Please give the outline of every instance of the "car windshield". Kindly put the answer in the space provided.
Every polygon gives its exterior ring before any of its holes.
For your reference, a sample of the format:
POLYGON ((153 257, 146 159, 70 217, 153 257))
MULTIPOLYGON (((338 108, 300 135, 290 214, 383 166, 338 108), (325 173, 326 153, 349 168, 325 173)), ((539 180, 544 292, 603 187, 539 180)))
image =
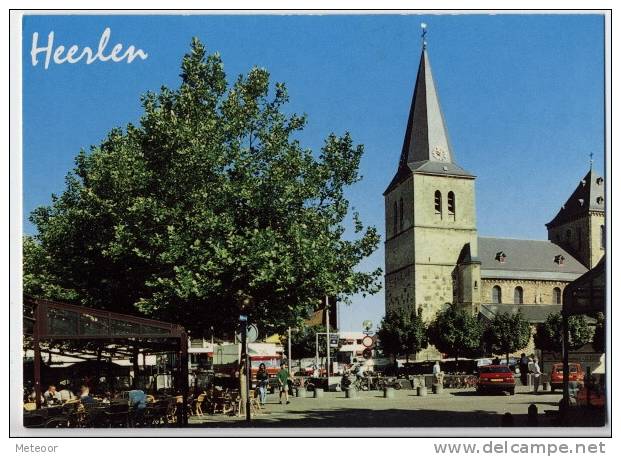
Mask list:
POLYGON ((482 373, 510 373, 509 367, 505 366, 481 366, 483 367, 479 367, 479 372, 482 373))

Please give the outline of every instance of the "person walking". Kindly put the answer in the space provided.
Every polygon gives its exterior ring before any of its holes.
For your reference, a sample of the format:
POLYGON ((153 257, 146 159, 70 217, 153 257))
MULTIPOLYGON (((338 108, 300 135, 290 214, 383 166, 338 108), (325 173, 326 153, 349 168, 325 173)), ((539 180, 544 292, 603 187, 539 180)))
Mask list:
POLYGON ((264 406, 266 402, 266 393, 268 385, 269 380, 269 376, 267 372, 265 364, 261 363, 258 370, 256 377, 257 383, 257 388, 259 392, 259 397, 260 405, 264 406))
POLYGON ((525 353, 522 353, 519 361, 520 377, 521 382, 523 386, 526 386, 528 382, 529 360, 525 353))
POLYGON ((534 393, 537 394, 538 392, 540 381, 541 375, 542 373, 539 366, 537 358, 534 358, 532 365, 533 380, 534 386, 534 393))
POLYGON ((290 404, 289 398, 288 385, 288 381, 292 378, 288 369, 288 365, 286 361, 281 364, 281 368, 277 376, 279 384, 280 389, 279 400, 282 405, 282 401, 283 393, 285 398, 286 404, 290 404))

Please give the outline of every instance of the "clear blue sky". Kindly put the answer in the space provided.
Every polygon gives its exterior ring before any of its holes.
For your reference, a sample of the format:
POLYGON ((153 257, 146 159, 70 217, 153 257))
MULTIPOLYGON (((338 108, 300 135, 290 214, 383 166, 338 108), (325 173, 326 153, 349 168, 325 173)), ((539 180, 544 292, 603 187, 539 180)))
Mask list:
MULTIPOLYGON (((187 50, 192 36, 198 36, 211 51, 220 51, 229 80, 255 65, 269 69, 273 80, 288 83, 292 111, 308 113, 309 125, 300 140, 316 150, 329 133, 350 130, 355 141, 366 146, 361 168, 364 179, 349 194, 352 205, 359 210, 365 223, 376 225, 384 236, 383 192, 396 170, 420 54, 420 22, 427 22, 430 57, 456 160, 462 166, 476 175, 478 229, 481 235, 536 239, 546 239, 545 225, 555 214, 588 169, 588 154, 593 151, 596 171, 604 172, 604 46, 603 15, 460 15, 262 16, 29 16, 23 21, 23 158, 24 232, 33 233, 35 229, 26 219, 33 208, 50 203, 50 194, 63 192, 65 176, 79 150, 99 143, 111 128, 137 121, 141 113, 139 97, 148 90, 157 91, 162 84, 177 87, 180 59, 187 50), (29 59, 33 32, 39 32, 39 45, 53 29, 56 44, 97 47, 103 28, 111 27, 110 47, 118 42, 143 48, 149 55, 148 60, 123 63, 65 64, 33 67, 29 59)), ((365 318, 378 323, 384 312, 384 292, 369 298, 355 297, 352 307, 340 309, 342 330, 359 330, 365 318)), ((384 265, 383 246, 361 266, 369 269, 384 265)))

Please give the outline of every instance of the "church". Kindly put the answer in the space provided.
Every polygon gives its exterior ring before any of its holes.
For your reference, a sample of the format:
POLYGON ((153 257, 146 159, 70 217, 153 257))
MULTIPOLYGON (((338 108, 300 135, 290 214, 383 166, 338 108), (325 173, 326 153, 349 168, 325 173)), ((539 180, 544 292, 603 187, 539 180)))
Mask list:
POLYGON ((385 191, 385 312, 417 310, 427 322, 450 302, 467 308, 484 318, 491 319, 498 313, 522 311, 525 318, 533 324, 544 321, 549 314, 561 311, 563 290, 568 284, 596 266, 605 253, 605 231, 604 180, 591 169, 577 184, 576 189, 547 224, 548 240, 528 240, 477 236, 475 175, 459 166, 450 141, 427 51, 424 43, 397 171, 385 191))

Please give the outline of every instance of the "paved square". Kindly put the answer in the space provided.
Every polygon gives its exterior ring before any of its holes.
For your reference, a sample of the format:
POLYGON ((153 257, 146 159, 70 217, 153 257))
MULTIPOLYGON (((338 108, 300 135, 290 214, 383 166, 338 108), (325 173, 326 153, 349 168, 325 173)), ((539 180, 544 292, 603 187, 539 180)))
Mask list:
MULTIPOLYGON (((561 393, 541 392, 535 396, 527 387, 516 387, 516 395, 479 395, 472 390, 445 389, 442 394, 435 395, 430 393, 425 397, 418 397, 415 390, 398 390, 394 399, 385 399, 381 391, 359 392, 359 398, 351 399, 345 398, 344 392, 326 392, 324 398, 292 398, 289 405, 277 404, 278 394, 269 395, 263 414, 253 416, 251 427, 497 427, 501 425, 502 416, 508 411, 514 416, 514 426, 527 426, 527 416, 528 408, 532 403, 536 404, 539 412, 539 425, 544 426, 552 425, 549 418, 544 415, 545 409, 558 410, 558 403, 561 398, 561 393)), ((216 415, 206 415, 202 417, 190 416, 190 426, 219 427, 247 427, 244 418, 216 415)))

